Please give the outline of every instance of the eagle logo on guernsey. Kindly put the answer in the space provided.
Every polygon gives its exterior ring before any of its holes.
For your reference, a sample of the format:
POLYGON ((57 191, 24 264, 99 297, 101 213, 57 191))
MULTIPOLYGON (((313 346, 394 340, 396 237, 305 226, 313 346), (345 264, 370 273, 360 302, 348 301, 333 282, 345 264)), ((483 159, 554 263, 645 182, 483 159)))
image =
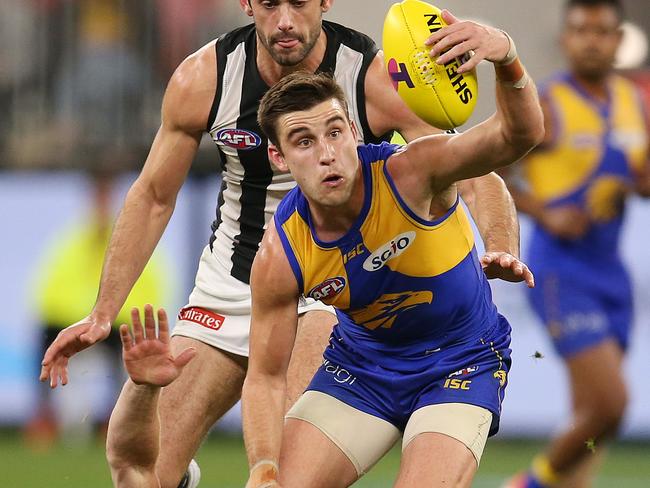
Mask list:
POLYGON ((232 128, 220 129, 216 134, 215 139, 225 145, 234 149, 245 151, 255 149, 261 145, 261 137, 257 134, 249 130, 232 128))
POLYGON ((422 291, 410 291, 402 293, 398 293, 384 294, 373 303, 364 308, 358 310, 350 311, 350 315, 356 323, 371 330, 381 327, 384 328, 391 328, 398 315, 421 305, 430 304, 433 299, 433 292, 426 290, 422 291))
POLYGON ((396 236, 388 242, 381 246, 376 250, 364 261, 363 266, 365 270, 370 272, 379 270, 391 259, 400 255, 412 244, 416 237, 416 233, 413 231, 409 231, 396 236))
POLYGON ((345 278, 338 276, 340 277, 329 278, 313 288, 306 295, 316 300, 322 300, 332 298, 342 292, 346 284, 345 278))

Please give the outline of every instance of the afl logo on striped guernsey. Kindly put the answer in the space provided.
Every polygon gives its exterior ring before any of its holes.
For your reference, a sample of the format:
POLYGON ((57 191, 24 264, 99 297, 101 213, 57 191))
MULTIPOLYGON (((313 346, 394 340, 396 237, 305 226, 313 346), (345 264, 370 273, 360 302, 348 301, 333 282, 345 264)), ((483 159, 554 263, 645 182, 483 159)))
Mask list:
POLYGON ((261 137, 254 132, 243 129, 236 129, 230 128, 228 129, 223 129, 218 131, 216 135, 216 140, 229 147, 239 150, 251 150, 261 146, 261 137))

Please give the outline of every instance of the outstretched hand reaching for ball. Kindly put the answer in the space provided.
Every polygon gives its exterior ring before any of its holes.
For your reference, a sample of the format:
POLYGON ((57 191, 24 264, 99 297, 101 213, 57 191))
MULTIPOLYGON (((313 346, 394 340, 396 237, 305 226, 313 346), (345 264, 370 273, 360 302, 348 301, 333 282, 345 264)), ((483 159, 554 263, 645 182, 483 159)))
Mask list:
POLYGON ((174 357, 169 346, 169 332, 167 315, 163 308, 157 311, 158 321, 158 334, 156 334, 156 327, 152 305, 144 305, 144 329, 141 322, 138 308, 133 308, 131 312, 133 331, 133 336, 129 331, 128 325, 124 324, 120 326, 120 335, 123 347, 123 361, 130 378, 136 384, 144 384, 163 387, 174 381, 181 373, 183 369, 196 355, 196 349, 188 348, 181 352, 178 356, 174 357))
POLYGON ((480 260, 483 270, 488 279, 493 279, 497 278, 505 281, 514 282, 519 282, 524 281, 530 289, 535 287, 534 276, 527 265, 509 253, 503 252, 487 252, 480 260))
POLYGON ((472 51, 473 55, 457 69, 457 73, 463 73, 471 70, 477 66, 480 61, 485 60, 498 63, 506 58, 510 50, 510 40, 504 32, 498 29, 471 21, 462 21, 458 19, 447 10, 442 10, 441 15, 447 25, 431 35, 425 42, 426 46, 431 46, 430 54, 432 58, 439 56, 436 62, 443 65, 454 59, 472 51))

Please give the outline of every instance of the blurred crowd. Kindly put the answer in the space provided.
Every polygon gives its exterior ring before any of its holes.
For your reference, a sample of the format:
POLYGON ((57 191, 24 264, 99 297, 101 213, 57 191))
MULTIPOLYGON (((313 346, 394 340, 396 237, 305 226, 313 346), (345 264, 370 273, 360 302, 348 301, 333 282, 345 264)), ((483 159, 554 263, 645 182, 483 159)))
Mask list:
POLYGON ((4 0, 0 4, 0 103, 3 115, 0 119, 0 168, 30 168, 83 167, 106 164, 104 159, 119 160, 123 170, 139 166, 159 123, 160 100, 165 82, 181 60, 199 46, 243 20, 234 5, 222 6, 223 0, 4 0))

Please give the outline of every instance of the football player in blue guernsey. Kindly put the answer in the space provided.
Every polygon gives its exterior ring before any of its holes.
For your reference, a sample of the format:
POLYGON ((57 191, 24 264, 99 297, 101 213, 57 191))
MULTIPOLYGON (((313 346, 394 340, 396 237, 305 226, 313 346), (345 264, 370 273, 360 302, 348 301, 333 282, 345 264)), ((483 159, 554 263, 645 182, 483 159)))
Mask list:
MULTIPOLYGON (((520 158, 543 138, 543 120, 535 88, 518 59, 507 67, 498 63, 507 53, 497 51, 493 57, 497 75, 497 111, 491 118, 460 135, 436 135, 419 138, 405 146, 387 144, 357 146, 355 122, 350 121, 343 92, 329 75, 298 72, 282 79, 262 98, 258 119, 269 140, 269 158, 280 170, 290 170, 298 185, 281 202, 254 261, 251 278, 252 310, 250 363, 243 390, 244 435, 251 471, 247 487, 330 488, 350 486, 403 436, 403 459, 396 487, 471 486, 487 437, 497 431, 510 362, 510 324, 498 314, 477 254, 469 221, 455 191, 447 191, 456 181, 486 173, 520 158), (304 394, 289 411, 284 429, 286 373, 297 329, 296 305, 301 296, 315 298, 335 307, 338 319, 324 353, 324 360, 304 394), (448 196, 442 201, 434 198, 443 191, 448 196)), ((513 259, 504 264, 506 279, 534 284, 532 275, 523 262, 513 259)))
POLYGON ((543 455, 537 456, 527 474, 516 477, 507 485, 512 488, 571 487, 591 486, 599 455, 594 455, 618 429, 624 414, 627 395, 622 364, 630 330, 633 310, 631 284, 620 255, 618 244, 623 221, 626 195, 634 191, 650 197, 650 162, 648 158, 648 128, 641 98, 630 81, 612 72, 615 55, 621 40, 622 6, 620 0, 568 0, 565 13, 562 46, 570 68, 546 82, 540 92, 547 127, 545 141, 521 164, 524 186, 510 177, 511 188, 519 209, 534 218, 534 228, 528 253, 529 263, 536 274, 538 286, 528 294, 534 310, 546 327, 557 351, 566 365, 572 394, 572 421, 552 442, 543 455))

